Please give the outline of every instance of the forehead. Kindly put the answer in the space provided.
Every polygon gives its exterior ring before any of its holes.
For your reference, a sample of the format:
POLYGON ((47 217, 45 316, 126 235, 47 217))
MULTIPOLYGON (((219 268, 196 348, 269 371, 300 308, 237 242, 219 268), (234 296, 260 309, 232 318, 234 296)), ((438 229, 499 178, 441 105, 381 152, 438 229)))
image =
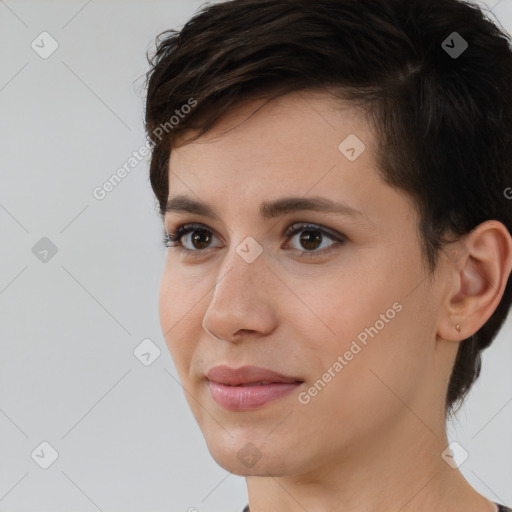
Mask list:
POLYGON ((371 126, 362 112, 327 95, 302 93, 280 97, 267 104, 249 117, 264 102, 260 100, 244 105, 227 113, 212 130, 192 143, 179 146, 171 151, 169 163, 169 199, 184 196, 206 205, 232 226, 241 226, 253 221, 259 224, 263 219, 264 204, 278 201, 283 198, 325 198, 329 201, 346 205, 361 212, 381 237, 392 239, 391 231, 412 231, 417 218, 413 202, 405 193, 386 184, 380 176, 375 159, 375 139, 371 126), (347 148, 358 152, 346 154, 347 148))
POLYGON ((274 187, 284 183, 299 182, 311 186, 320 181, 336 166, 338 176, 342 174, 363 179, 364 175, 375 175, 375 163, 373 159, 374 136, 371 127, 362 111, 324 92, 304 91, 285 95, 264 104, 264 99, 249 100, 223 115, 216 126, 197 140, 187 143, 198 131, 186 131, 171 150, 169 162, 169 191, 182 190, 185 185, 179 178, 184 176, 196 183, 213 185, 229 182, 231 187, 248 186, 274 187), (356 159, 348 159, 346 150, 355 144, 356 159))

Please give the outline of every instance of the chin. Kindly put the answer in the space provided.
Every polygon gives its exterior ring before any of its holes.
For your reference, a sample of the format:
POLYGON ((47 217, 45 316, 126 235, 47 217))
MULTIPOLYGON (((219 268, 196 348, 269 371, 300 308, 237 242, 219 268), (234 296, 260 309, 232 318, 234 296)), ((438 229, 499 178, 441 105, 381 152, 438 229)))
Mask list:
POLYGON ((230 437, 228 433, 224 432, 216 435, 204 436, 210 453, 217 464, 227 471, 240 476, 281 476, 292 473, 293 463, 290 459, 288 451, 282 442, 276 436, 275 445, 267 440, 260 442, 251 442, 248 436, 230 437))
POLYGON ((219 466, 233 474, 244 477, 255 476, 270 476, 277 477, 290 474, 290 472, 282 461, 277 461, 267 460, 265 463, 262 459, 250 467, 239 460, 236 454, 228 453, 216 454, 212 453, 212 456, 219 466))

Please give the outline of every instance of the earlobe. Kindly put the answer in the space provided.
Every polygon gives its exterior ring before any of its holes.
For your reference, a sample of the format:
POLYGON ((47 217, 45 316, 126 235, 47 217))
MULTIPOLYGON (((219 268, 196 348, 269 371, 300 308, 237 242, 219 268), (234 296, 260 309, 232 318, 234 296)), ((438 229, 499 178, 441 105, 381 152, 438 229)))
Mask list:
POLYGON ((443 304, 443 308, 438 327, 438 336, 444 339, 458 341, 468 338, 477 332, 493 314, 502 297, 512 269, 512 238, 506 227, 502 223, 492 220, 481 224, 468 234, 464 242, 465 249, 463 257, 456 261, 449 261, 448 270, 454 278, 452 287, 448 287, 443 304))

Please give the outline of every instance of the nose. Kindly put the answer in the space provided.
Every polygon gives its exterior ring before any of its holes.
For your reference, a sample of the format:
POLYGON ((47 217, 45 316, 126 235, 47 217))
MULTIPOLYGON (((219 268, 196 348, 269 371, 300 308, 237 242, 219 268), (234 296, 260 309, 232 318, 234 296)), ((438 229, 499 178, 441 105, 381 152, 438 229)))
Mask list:
POLYGON ((236 343, 246 336, 264 336, 270 334, 276 325, 276 308, 272 301, 271 291, 279 281, 267 266, 263 252, 250 264, 233 249, 220 266, 212 298, 203 319, 202 326, 208 333, 220 340, 236 343))

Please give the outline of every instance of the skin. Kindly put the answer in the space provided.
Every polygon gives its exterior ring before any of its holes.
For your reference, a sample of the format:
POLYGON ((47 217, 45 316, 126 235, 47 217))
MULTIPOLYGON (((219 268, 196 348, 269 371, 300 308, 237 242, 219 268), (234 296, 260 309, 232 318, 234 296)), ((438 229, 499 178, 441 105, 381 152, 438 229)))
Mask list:
POLYGON ((444 395, 459 343, 482 327, 499 303, 512 267, 512 240, 506 228, 497 221, 486 221, 442 255, 435 273, 427 274, 416 229, 418 219, 413 203, 404 193, 385 184, 378 176, 374 155, 376 137, 364 114, 337 101, 325 93, 308 91, 286 95, 269 103, 247 119, 263 101, 253 99, 226 114, 215 128, 191 144, 185 134, 170 154, 169 197, 184 194, 212 205, 219 213, 220 221, 188 213, 169 212, 165 218, 166 229, 172 233, 181 223, 198 222, 210 230, 210 245, 193 244, 190 234, 182 238, 187 248, 204 252, 195 258, 174 247, 167 250, 159 297, 161 326, 191 409, 216 462, 230 472, 246 476, 251 512, 332 511, 371 512, 451 511, 480 512, 497 510, 493 504, 470 487, 458 469, 452 469, 441 456, 448 444, 445 426, 444 395), (305 381, 297 391, 253 411, 231 412, 214 403, 204 377, 207 370, 221 363, 235 368, 250 363, 305 381), (364 213, 358 218, 322 212, 304 211, 266 220, 259 215, 259 203, 283 197, 315 195, 345 202, 364 213), (360 332, 371 326, 397 301, 403 308, 305 405, 298 401, 297 392, 307 391, 348 348, 360 332), (312 223, 347 237, 340 246, 325 236, 312 250, 301 242, 302 231, 290 237, 283 236, 287 227, 296 222, 312 223), (367 148, 355 161, 349 161, 337 148, 349 134, 356 134, 367 148), (251 264, 242 259, 235 249, 250 235, 264 250, 251 264), (236 454, 252 442, 261 458, 250 468, 236 454), (307 259, 304 254, 329 248, 328 252, 307 259))

